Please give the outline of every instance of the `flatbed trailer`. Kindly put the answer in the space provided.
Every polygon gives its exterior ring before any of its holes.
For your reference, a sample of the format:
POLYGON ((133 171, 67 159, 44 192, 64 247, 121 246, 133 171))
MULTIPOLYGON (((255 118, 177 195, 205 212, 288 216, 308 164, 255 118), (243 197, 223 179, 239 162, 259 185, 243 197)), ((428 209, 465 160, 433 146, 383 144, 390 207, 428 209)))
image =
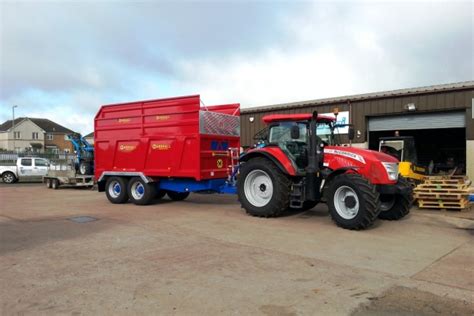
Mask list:
POLYGON ((43 176, 43 182, 47 188, 57 189, 61 186, 68 187, 93 187, 95 184, 95 177, 92 175, 82 175, 77 173, 75 169, 69 168, 69 166, 66 168, 57 168, 51 167, 47 174, 48 175, 43 176))

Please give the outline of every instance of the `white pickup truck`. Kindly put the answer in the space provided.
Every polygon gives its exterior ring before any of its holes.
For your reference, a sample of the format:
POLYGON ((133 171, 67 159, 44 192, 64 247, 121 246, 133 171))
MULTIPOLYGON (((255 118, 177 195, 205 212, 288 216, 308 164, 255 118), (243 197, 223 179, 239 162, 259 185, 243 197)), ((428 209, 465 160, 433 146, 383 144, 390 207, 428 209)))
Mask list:
POLYGON ((10 184, 24 179, 33 179, 38 178, 40 179, 47 174, 50 164, 48 160, 42 158, 32 157, 23 157, 17 159, 16 165, 6 166, 0 166, 0 175, 4 183, 10 184))

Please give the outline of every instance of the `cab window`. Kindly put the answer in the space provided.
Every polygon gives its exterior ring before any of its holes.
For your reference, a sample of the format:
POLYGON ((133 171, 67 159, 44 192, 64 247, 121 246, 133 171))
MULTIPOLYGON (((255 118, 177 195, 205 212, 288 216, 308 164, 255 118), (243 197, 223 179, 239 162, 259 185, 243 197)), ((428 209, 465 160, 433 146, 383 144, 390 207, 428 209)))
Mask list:
POLYGON ((32 159, 28 158, 23 159, 21 161, 21 165, 24 166, 32 166, 32 159))
POLYGON ((278 124, 271 126, 269 132, 268 140, 270 144, 278 145, 287 156, 294 162, 298 169, 304 169, 307 165, 307 124, 303 123, 286 122, 282 122, 278 124), (291 127, 296 124, 298 124, 300 134, 298 139, 291 139, 291 127))
POLYGON ((35 166, 45 167, 48 166, 48 162, 46 160, 42 159, 35 159, 35 166))

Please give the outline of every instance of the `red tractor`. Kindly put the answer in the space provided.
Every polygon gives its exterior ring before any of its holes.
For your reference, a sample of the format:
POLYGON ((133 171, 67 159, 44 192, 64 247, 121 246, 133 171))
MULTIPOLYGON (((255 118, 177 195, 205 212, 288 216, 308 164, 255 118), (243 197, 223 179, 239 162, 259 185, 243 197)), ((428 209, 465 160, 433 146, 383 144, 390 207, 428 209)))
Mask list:
MULTIPOLYGON (((335 131, 338 127, 334 117, 320 115, 302 114, 269 115, 262 118, 267 125, 266 132, 260 145, 248 151, 240 157, 240 174, 237 182, 239 199, 243 208, 251 215, 263 217, 276 217, 289 208, 298 209, 310 209, 322 200, 326 200, 330 215, 336 224, 343 228, 359 230, 367 228, 378 218, 392 220, 400 219, 409 213, 412 200, 412 189, 406 180, 398 176, 398 161, 392 156, 378 152, 351 147, 337 146, 335 131)), ((355 131, 349 127, 349 138, 353 139, 355 131)))

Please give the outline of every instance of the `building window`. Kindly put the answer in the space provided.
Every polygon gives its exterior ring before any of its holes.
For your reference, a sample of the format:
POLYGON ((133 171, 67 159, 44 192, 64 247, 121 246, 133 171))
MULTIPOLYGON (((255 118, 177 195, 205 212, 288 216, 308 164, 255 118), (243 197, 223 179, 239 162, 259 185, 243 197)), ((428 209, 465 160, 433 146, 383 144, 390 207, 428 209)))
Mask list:
POLYGON ((33 132, 32 135, 32 139, 36 139, 34 140, 38 139, 38 132, 33 132))
POLYGON ((21 133, 18 131, 19 132, 15 131, 14 134, 14 139, 20 139, 21 137, 21 133))
POLYGON ((49 133, 45 136, 47 136, 47 140, 53 140, 53 134, 49 133))

